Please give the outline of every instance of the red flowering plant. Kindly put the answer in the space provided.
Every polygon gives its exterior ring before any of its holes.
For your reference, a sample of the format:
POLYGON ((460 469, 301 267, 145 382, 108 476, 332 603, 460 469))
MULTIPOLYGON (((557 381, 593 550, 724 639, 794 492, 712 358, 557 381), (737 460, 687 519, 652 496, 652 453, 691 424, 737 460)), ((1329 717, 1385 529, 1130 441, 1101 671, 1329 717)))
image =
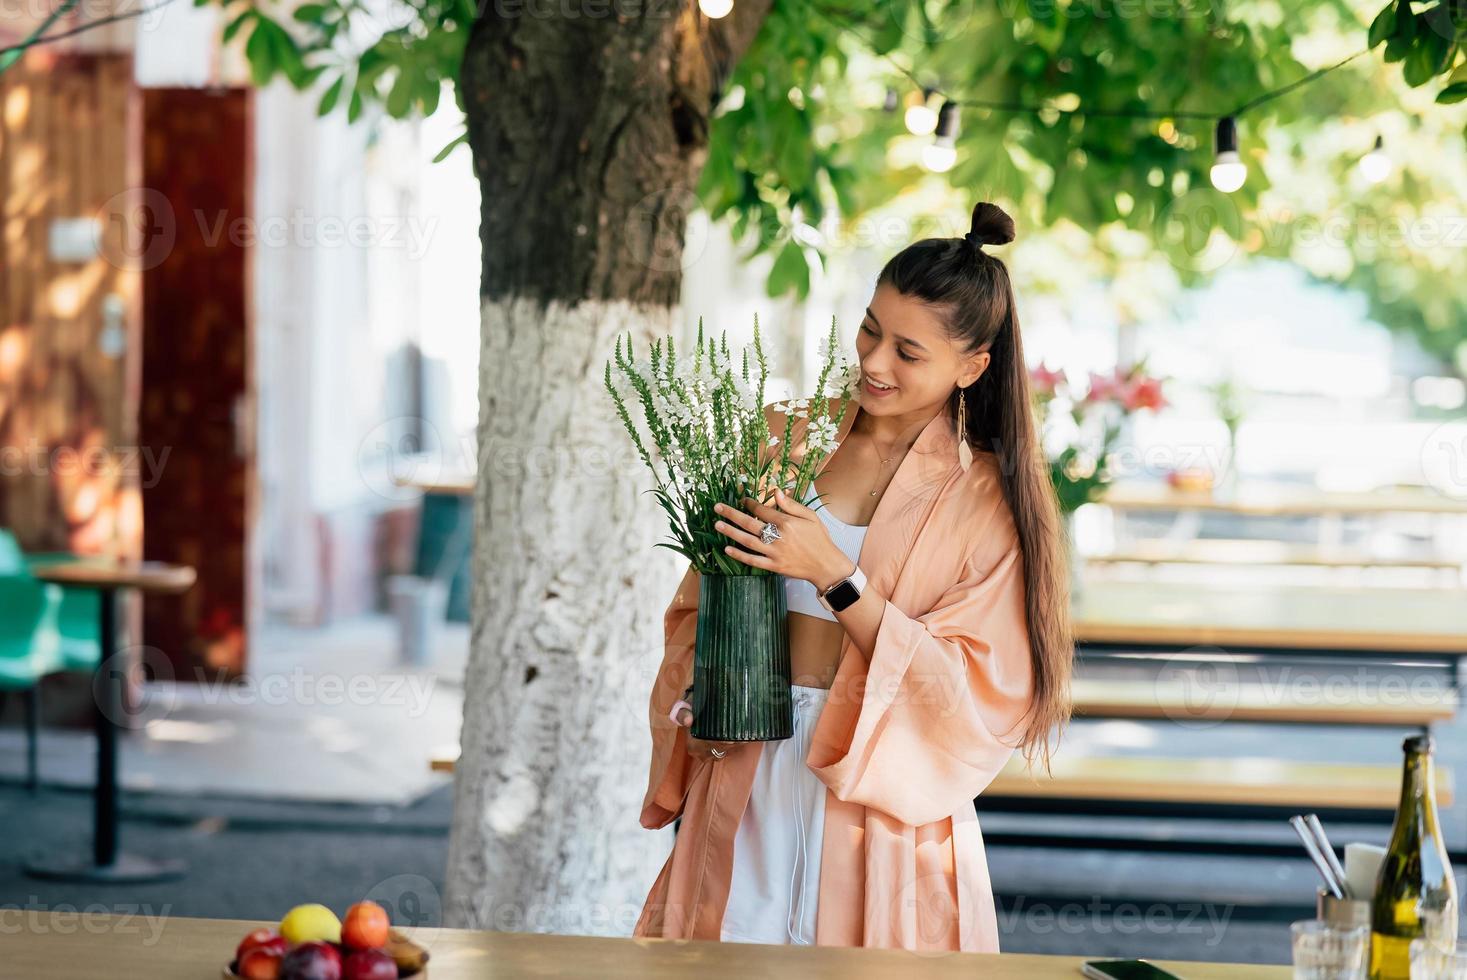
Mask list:
POLYGON ((1147 374, 1143 360, 1107 375, 1090 372, 1086 391, 1079 393, 1063 370, 1051 370, 1042 364, 1030 371, 1031 392, 1061 510, 1066 516, 1096 497, 1111 481, 1110 460, 1125 420, 1140 410, 1156 411, 1166 406, 1160 379, 1147 374))

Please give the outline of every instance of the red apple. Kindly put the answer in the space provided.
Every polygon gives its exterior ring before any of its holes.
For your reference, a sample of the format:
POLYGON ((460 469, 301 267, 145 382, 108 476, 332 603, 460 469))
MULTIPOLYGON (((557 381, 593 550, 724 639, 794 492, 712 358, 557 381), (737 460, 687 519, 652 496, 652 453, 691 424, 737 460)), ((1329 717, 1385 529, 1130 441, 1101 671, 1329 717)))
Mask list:
POLYGON ((384 908, 375 902, 369 900, 355 903, 347 910, 342 927, 342 942, 355 949, 376 949, 385 946, 388 940, 389 926, 389 918, 384 908))
POLYGON ((272 929, 263 927, 251 931, 239 944, 236 951, 236 960, 243 960, 244 954, 253 949, 263 947, 274 951, 283 956, 287 947, 285 939, 272 929))
POLYGON ((281 977, 283 954, 262 945, 249 950, 238 960, 236 972, 241 977, 251 980, 277 980, 281 977))
POLYGON ((398 980, 398 970, 395 960, 385 952, 379 949, 362 949, 352 953, 345 959, 342 980, 398 980))
POLYGON ((341 980, 342 962, 339 952, 331 944, 319 941, 309 941, 294 947, 283 959, 280 980, 341 980))

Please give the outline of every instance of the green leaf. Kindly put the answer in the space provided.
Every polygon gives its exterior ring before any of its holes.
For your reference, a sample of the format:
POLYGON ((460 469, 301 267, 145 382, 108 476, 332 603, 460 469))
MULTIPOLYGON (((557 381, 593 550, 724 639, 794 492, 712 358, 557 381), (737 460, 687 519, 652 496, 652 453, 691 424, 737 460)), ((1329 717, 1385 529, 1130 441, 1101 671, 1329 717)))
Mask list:
POLYGON ((809 290, 809 267, 802 247, 792 239, 788 239, 782 248, 771 269, 767 283, 768 294, 772 297, 780 296, 793 288, 802 296, 809 290))
POLYGON ((361 114, 363 108, 362 95, 359 87, 354 87, 349 102, 347 116, 348 122, 355 122, 361 114))
POLYGON ((255 11, 251 8, 247 8, 227 25, 222 34, 221 39, 223 44, 228 44, 243 26, 247 22, 255 16, 255 11))
POLYGON ((1452 43, 1448 38, 1434 32, 1430 32, 1419 36, 1414 47, 1408 55, 1403 66, 1403 79, 1413 87, 1418 87, 1428 81, 1445 68, 1445 62, 1451 51, 1452 43))
POLYGON ((419 100, 421 104, 421 111, 423 116, 430 116, 436 111, 441 95, 441 86, 438 79, 426 75, 420 76, 420 85, 419 100))
POLYGON ((399 68, 385 103, 386 110, 393 118, 402 118, 406 116, 411 108, 415 78, 405 65, 399 68))
POLYGON ((345 81, 346 74, 342 74, 325 92, 319 102, 317 111, 319 116, 324 116, 330 113, 337 103, 345 81))
POLYGON ((321 23, 328 9, 326 5, 319 3, 306 3, 295 9, 293 16, 296 21, 306 23, 321 23))
POLYGON ((1395 29, 1394 0, 1391 1, 1378 14, 1370 25, 1368 37, 1368 47, 1373 48, 1380 44, 1393 34, 1395 29))
POLYGON ((1418 25, 1416 17, 1411 8, 1410 0, 1398 0, 1396 12, 1396 25, 1395 36, 1408 40, 1414 39, 1418 32, 1418 25))
POLYGON ((250 63, 251 76, 255 86, 265 86, 273 76, 277 68, 274 49, 270 37, 269 29, 274 26, 265 17, 257 15, 255 27, 246 43, 245 54, 250 63))
POLYGON ((437 163, 442 161, 447 158, 454 149, 459 145, 467 142, 468 136, 467 132, 461 134, 442 148, 435 156, 432 162, 437 163))
POLYGON ((1457 82, 1446 87, 1436 96, 1436 102, 1443 104, 1450 104, 1460 102, 1467 98, 1467 82, 1457 82))

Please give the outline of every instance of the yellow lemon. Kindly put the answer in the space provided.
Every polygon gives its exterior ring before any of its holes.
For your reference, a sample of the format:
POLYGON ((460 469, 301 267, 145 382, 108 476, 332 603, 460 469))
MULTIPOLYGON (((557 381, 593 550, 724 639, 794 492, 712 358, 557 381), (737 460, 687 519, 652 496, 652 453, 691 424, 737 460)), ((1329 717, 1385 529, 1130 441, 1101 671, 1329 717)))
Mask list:
POLYGON ((312 941, 341 942, 341 922, 334 912, 325 906, 317 903, 297 905, 287 913, 280 923, 280 933, 291 945, 312 941))

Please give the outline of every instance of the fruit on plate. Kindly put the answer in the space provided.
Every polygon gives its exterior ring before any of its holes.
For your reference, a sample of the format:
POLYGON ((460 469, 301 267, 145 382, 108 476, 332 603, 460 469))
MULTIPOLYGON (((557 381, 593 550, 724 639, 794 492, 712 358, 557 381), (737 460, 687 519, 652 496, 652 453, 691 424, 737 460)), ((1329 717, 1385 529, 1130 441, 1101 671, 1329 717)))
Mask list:
POLYGON ((424 969, 429 957, 428 950, 414 942, 403 933, 392 928, 389 932, 389 938, 384 950, 396 963, 402 975, 412 975, 424 969))
POLYGON ((387 945, 389 934, 389 920, 386 910, 377 903, 369 900, 356 903, 348 909, 341 928, 341 940, 345 945, 359 950, 378 949, 387 945))
POLYGON ((342 980, 342 960, 336 948, 329 943, 320 941, 307 941, 293 948, 284 958, 281 965, 280 980, 342 980))
POLYGON ((272 951, 281 957, 287 950, 288 944, 284 937, 272 929, 262 927, 252 931, 242 939, 236 950, 236 960, 243 960, 246 953, 255 948, 264 948, 272 951))
POLYGON ((279 933, 291 946, 311 942, 337 943, 341 941, 341 923, 335 913, 325 906, 317 903, 309 903, 295 906, 282 918, 279 933))
POLYGON ((279 980, 282 974, 283 953, 262 944, 247 951, 238 959, 236 971, 237 975, 248 980, 279 980))
POLYGON ((397 964, 394 959, 381 949, 359 949, 349 954, 343 964, 342 980, 397 980, 399 973, 397 964))

